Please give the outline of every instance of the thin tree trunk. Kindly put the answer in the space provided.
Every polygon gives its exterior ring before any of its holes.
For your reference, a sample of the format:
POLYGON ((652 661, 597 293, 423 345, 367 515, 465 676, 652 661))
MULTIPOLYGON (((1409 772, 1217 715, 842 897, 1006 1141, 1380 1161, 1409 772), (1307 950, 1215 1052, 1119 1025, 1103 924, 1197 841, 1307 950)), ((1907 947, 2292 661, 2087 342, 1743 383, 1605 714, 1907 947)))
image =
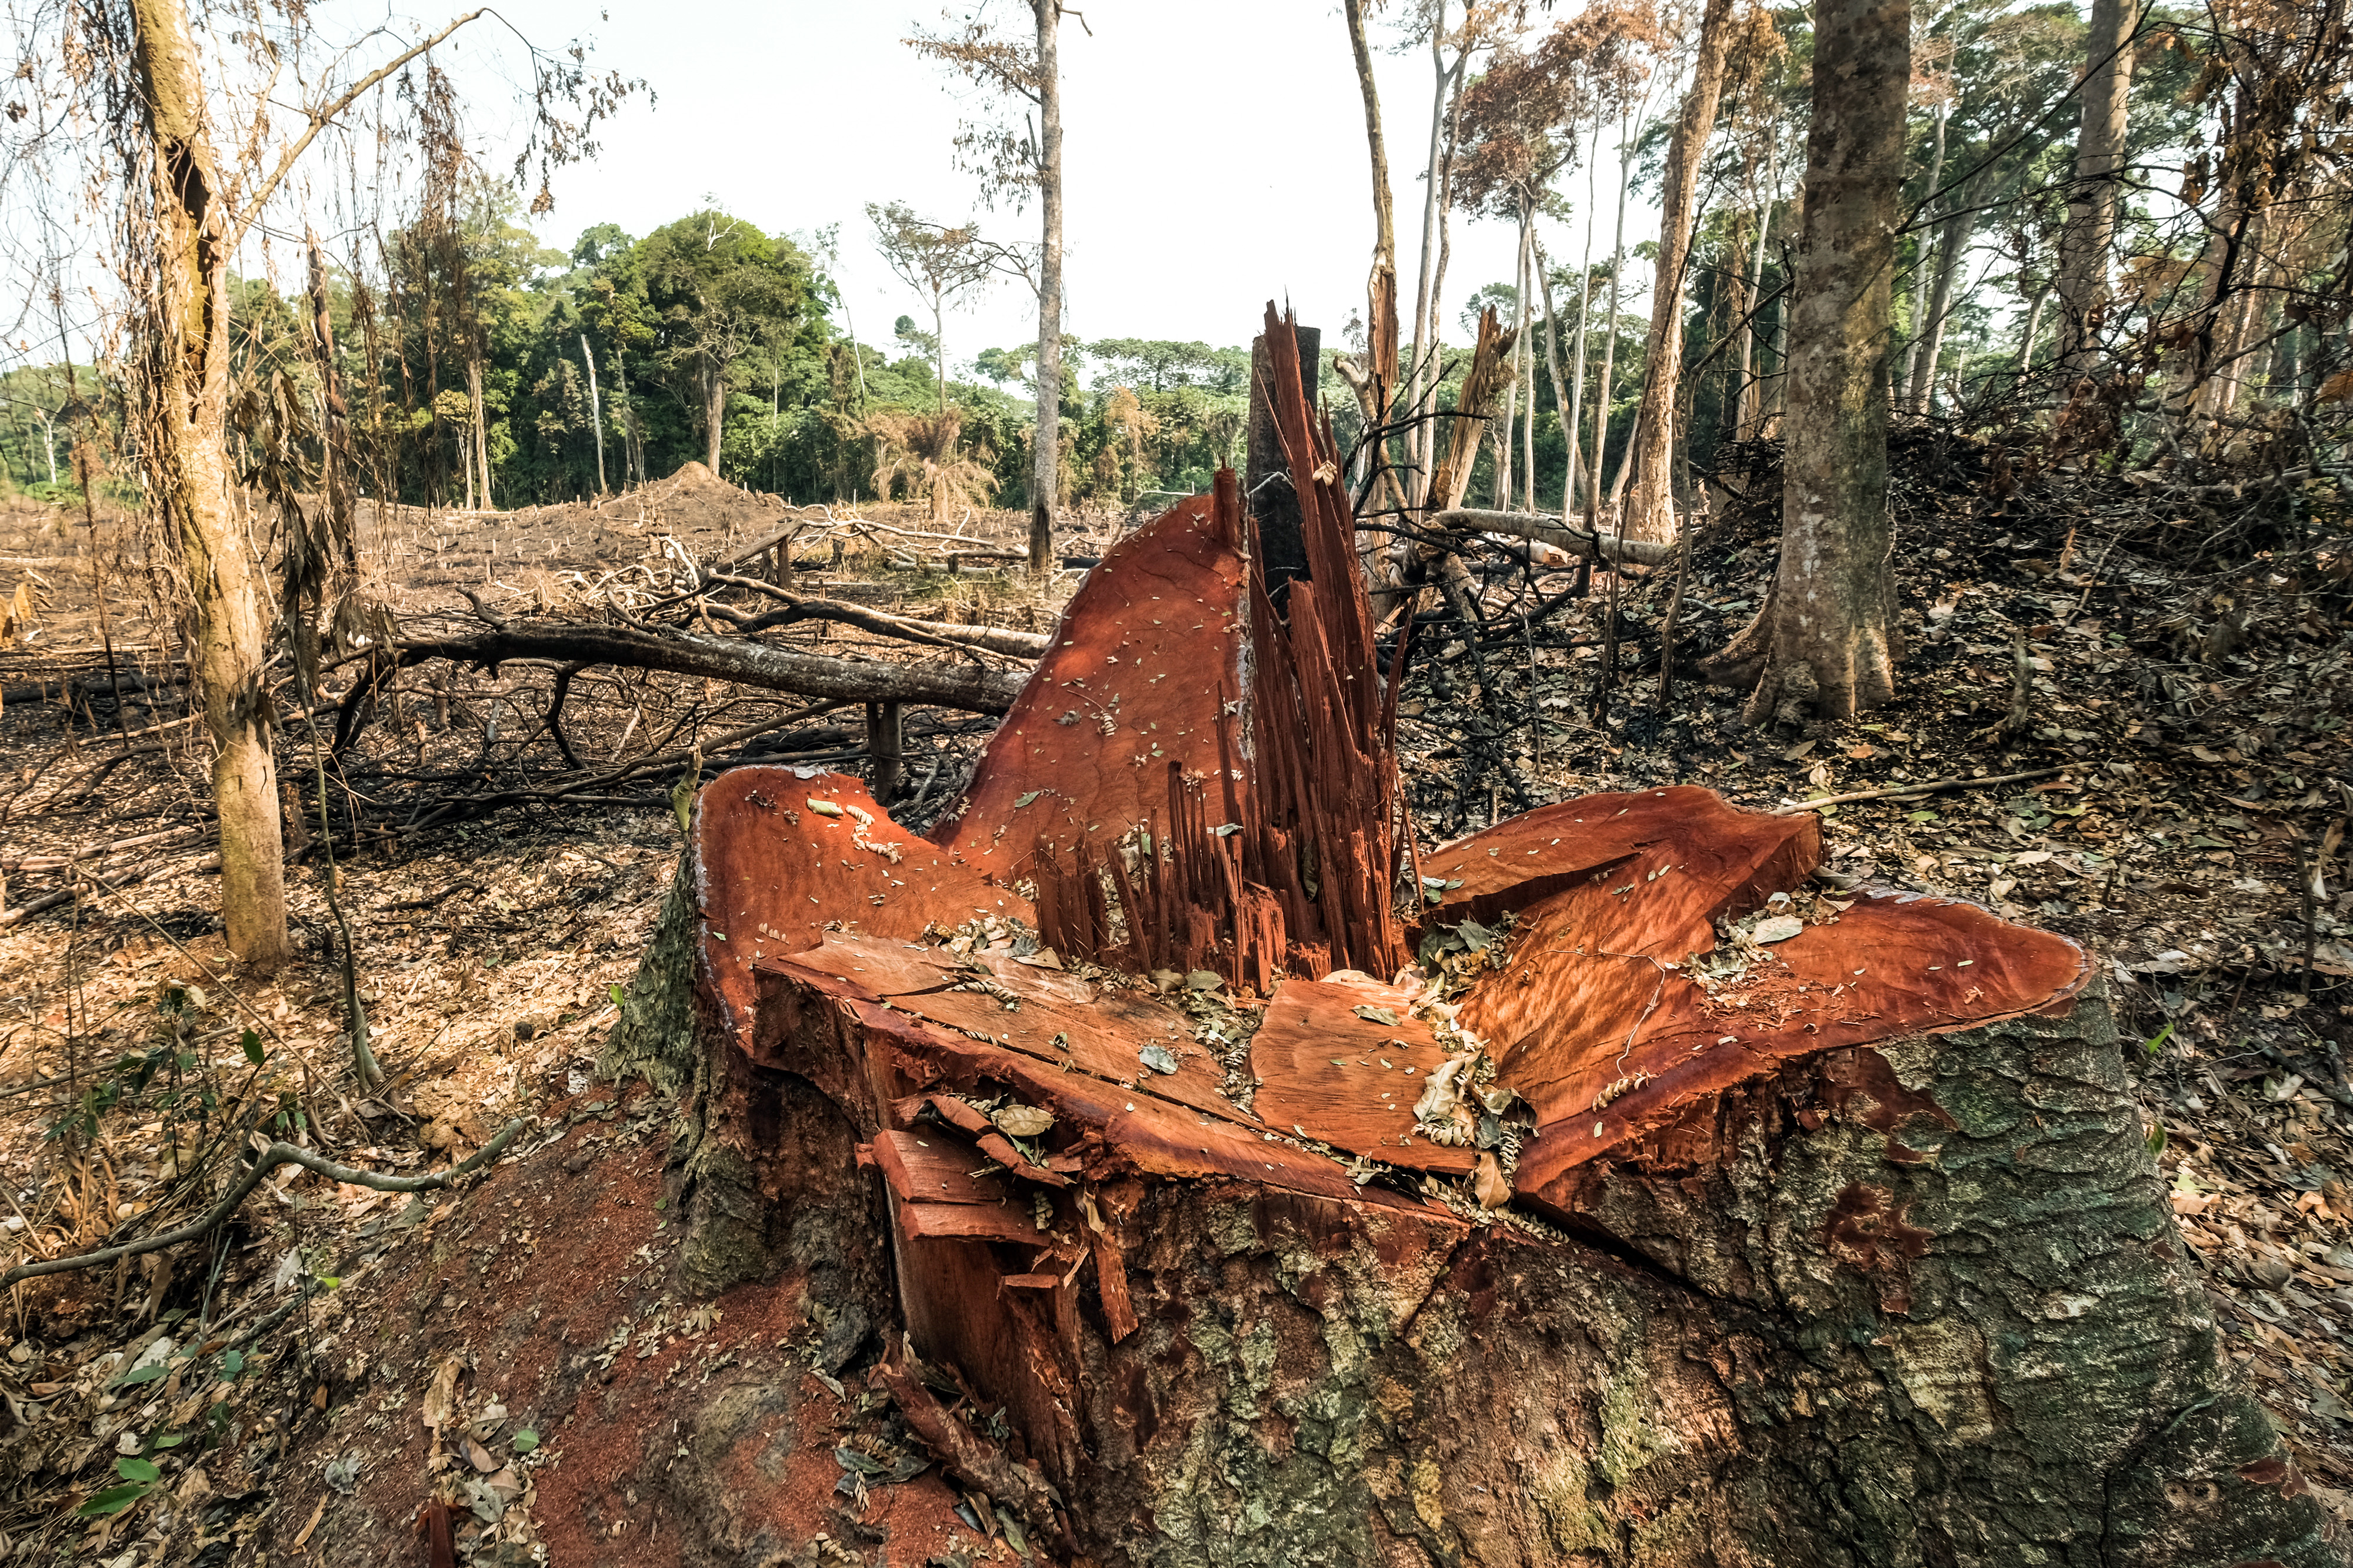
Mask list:
MULTIPOLYGON (((1544 254, 1539 240, 1535 246, 1535 264, 1546 321, 1546 347, 1547 366, 1560 418, 1566 450, 1560 512, 1565 521, 1570 518, 1578 461, 1578 437, 1571 395, 1566 383, 1558 339, 1558 321, 1544 254)), ((1531 510, 1542 510, 1531 489, 1531 510)))
POLYGON ((700 364, 704 421, 706 428, 706 466, 714 476, 719 472, 726 393, 724 369, 712 355, 704 353, 700 359, 700 364))
POLYGON ((1570 474, 1563 509, 1564 521, 1569 517, 1575 493, 1581 489, 1590 510, 1597 489, 1598 458, 1583 442, 1582 406, 1589 371, 1588 330, 1593 293, 1590 264, 1598 186, 1597 168, 1589 151, 1598 145, 1603 121, 1597 112, 1593 137, 1588 141, 1588 196, 1580 272, 1580 306, 1574 355, 1577 372, 1565 420, 1566 428, 1572 432, 1571 451, 1580 456, 1570 474), (1584 459, 1590 455, 1594 461, 1588 466, 1584 459))
MULTIPOLYGON (((1909 325, 1911 333, 1905 358, 1904 399, 1906 406, 1917 412, 1925 402, 1926 383, 1921 374, 1921 355, 1928 333, 1929 300, 1932 273, 1927 264, 1930 236, 1936 232, 1923 226, 1919 230, 1921 237, 1915 248, 1914 300, 1909 325)), ((1937 201, 1946 151, 1950 100, 1940 102, 1936 112, 1932 156, 1920 216, 1927 218, 1937 201)))
POLYGON ((1748 300, 1742 330, 1739 395, 1736 406, 1736 431, 1740 439, 1754 437, 1760 417, 1762 400, 1762 355, 1756 353, 1758 341, 1756 315, 1761 297, 1765 258, 1776 204, 1768 195, 1762 205, 1748 274, 1748 300))
POLYGON ((1890 559, 1887 473, 1892 277, 1909 58, 1909 0, 1820 0, 1787 380, 1782 542, 1775 581, 1760 616, 1709 667, 1715 679, 1755 682, 1746 714, 1750 722, 1846 719, 1893 696, 1893 666, 1901 653, 1890 559))
MULTIPOLYGON (((1438 249, 1430 302, 1431 338, 1431 395, 1434 403, 1436 387, 1442 379, 1442 369, 1436 358, 1442 335, 1440 326, 1444 284, 1451 259, 1451 173, 1459 141, 1461 105, 1460 89, 1469 51, 1466 47, 1458 57, 1451 79, 1455 89, 1448 132, 1438 167, 1438 249)), ((1429 418, 1420 425, 1422 472, 1435 474, 1442 421, 1429 418)), ((1444 498, 1432 490, 1424 496, 1425 505, 1444 505, 1444 498)))
POLYGON ((627 383, 625 355, 617 348, 614 353, 613 363, 622 417, 625 449, 625 482, 643 483, 645 478, 638 428, 627 383), (634 482, 628 479, 633 473, 634 482))
POLYGON ((1060 406, 1063 375, 1061 323, 1063 205, 1062 130, 1059 78, 1058 33, 1060 0, 1032 0, 1036 28, 1040 138, 1037 171, 1041 207, 1037 360, 1037 397, 1030 469, 1031 511, 1029 551, 1030 573, 1041 576, 1055 565, 1053 532, 1060 479, 1060 406))
POLYGON ((2059 363, 2063 378, 2072 382, 2089 372, 2092 334, 2096 331, 2107 295, 2109 253, 2125 152, 2130 88, 2136 60, 2132 42, 2139 22, 2140 0, 2093 0, 2086 38, 2086 71, 2082 92, 2082 119, 2060 244, 2056 284, 2060 305, 2059 363))
POLYGON ((1633 112, 1630 110, 1621 125, 1621 140, 1608 313, 1604 324, 1604 356, 1597 386, 1591 477, 1588 490, 1588 504, 1594 528, 1599 528, 1599 509, 1603 503, 1602 480, 1606 468, 1607 444, 1619 324, 1623 265, 1625 260, 1624 217, 1633 145, 1633 112))
POLYGON ((142 445, 152 490, 177 535, 195 605, 195 674, 215 752, 213 782, 220 839, 226 936, 230 951, 247 963, 269 969, 290 956, 280 799, 271 745, 273 715, 264 674, 268 616, 260 574, 231 501, 227 439, 229 319, 226 199, 205 126, 207 103, 195 40, 181 0, 133 0, 136 66, 148 130, 154 140, 157 279, 143 342, 143 384, 154 399, 153 440, 142 445))
POLYGON ((1394 206, 1376 79, 1365 25, 1363 0, 1345 0, 1344 7, 1365 115, 1371 167, 1376 228, 1374 256, 1367 281, 1367 325, 1372 373, 1377 379, 1377 400, 1384 408, 1397 390, 1399 353, 1394 206))
MULTIPOLYGON (((1430 42, 1435 80, 1428 159, 1425 167, 1425 194, 1413 333, 1414 356, 1409 374, 1408 409, 1420 412, 1423 395, 1436 384, 1436 312, 1432 297, 1438 226, 1440 168, 1451 73, 1443 57, 1445 0, 1439 0, 1432 18, 1430 42)), ((1417 506, 1427 500, 1429 486, 1429 447, 1423 433, 1418 429, 1407 438, 1415 469, 1409 479, 1408 492, 1417 506)))
POLYGON ((584 331, 580 337, 591 398, 592 411, 592 429, 594 433, 599 498, 603 496, 607 489, 605 464, 600 399, 595 364, 588 339, 584 331))
POLYGON ((1516 299, 1514 325, 1514 337, 1509 383, 1495 441, 1496 463, 1493 482, 1497 506, 1503 510, 1513 510, 1515 470, 1513 447, 1519 436, 1519 400, 1530 313, 1527 269, 1531 222, 1524 203, 1515 260, 1514 289, 1516 299))
POLYGON ((2265 267, 2263 250, 2272 208, 2257 208, 2247 220, 2236 250, 2244 261, 2216 286, 2229 294, 2214 315, 2221 327, 2211 333, 2212 344, 2200 363, 2202 374, 2197 405, 2209 420, 2222 418, 2232 412, 2250 365, 2244 350, 2254 339, 2263 315, 2260 291, 2265 267))
POLYGON ((1523 492, 1525 510, 1537 510, 1534 444, 1538 399, 1536 389, 1536 353, 1532 330, 1535 293, 1533 211, 1525 219, 1526 237, 1523 240, 1522 290, 1523 297, 1520 353, 1523 363, 1527 404, 1521 424, 1523 492))
POLYGON ((1630 536, 1653 541, 1671 539, 1675 531, 1672 484, 1674 415, 1683 352, 1683 302, 1694 225, 1693 212, 1698 167, 1715 121, 1727 58, 1731 0, 1708 0, 1701 24, 1693 81, 1685 95, 1666 160, 1662 205, 1662 227, 1641 410, 1637 426, 1636 486, 1624 531, 1630 536))
POLYGON ((2045 302, 2051 292, 2050 281, 2046 279, 2030 296, 2018 358, 2018 364, 2013 382, 2022 382, 2031 372, 2033 352, 2040 331, 2042 315, 2045 302))
POLYGON ((1965 199, 1962 208, 1947 220, 1939 239, 1939 260, 1926 322, 1926 340, 1913 395, 1915 414, 1928 414, 1934 402, 1935 381, 1944 336, 1948 321, 1957 277, 1975 226, 1974 201, 1965 199))
POLYGON ((349 406, 336 360, 327 269, 314 234, 306 233, 309 297, 312 316, 312 345, 320 364, 322 410, 321 484, 338 530, 348 528, 352 513, 352 466, 349 460, 349 406))
MULTIPOLYGON (((475 467, 479 474, 481 509, 492 510, 490 470, 487 453, 487 419, 483 391, 482 363, 479 351, 468 362, 469 390, 471 405, 471 438, 475 467)), ((470 475, 470 489, 473 488, 470 475)))

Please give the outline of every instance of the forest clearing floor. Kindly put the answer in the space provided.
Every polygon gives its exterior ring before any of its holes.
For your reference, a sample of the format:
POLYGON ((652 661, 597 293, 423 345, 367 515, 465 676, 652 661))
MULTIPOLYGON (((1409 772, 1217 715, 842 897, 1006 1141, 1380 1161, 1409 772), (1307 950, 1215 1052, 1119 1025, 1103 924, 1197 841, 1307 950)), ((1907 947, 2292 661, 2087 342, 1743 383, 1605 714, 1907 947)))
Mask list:
MULTIPOLYGON (((290 706, 280 766, 309 822, 288 884, 302 952, 275 975, 241 974, 221 949, 206 836, 207 767, 175 687, 121 679, 166 668, 120 521, 25 506, 0 513, 0 585, 31 585, 0 661, 0 870, 12 912, 58 890, 66 855, 91 870, 64 899, 0 927, 0 1264, 83 1250, 193 1215, 248 1131, 306 1139, 332 1159, 402 1174, 448 1163, 525 1117, 521 1142, 482 1178, 411 1199, 281 1170, 213 1240, 17 1288, 0 1342, 0 1561, 360 1563, 403 1551, 428 1498, 458 1501, 458 1562, 579 1563, 1011 1562, 1039 1550, 946 1483, 861 1375, 876 1347, 800 1279, 680 1300, 659 1182, 670 1118, 639 1087, 596 1082, 594 1058, 670 884, 681 839, 666 795, 691 738, 778 722, 705 759, 856 767, 863 732, 781 698, 663 676, 581 683, 565 714, 571 746, 644 769, 574 800, 496 801, 558 770, 542 668, 404 676, 329 784, 339 838, 361 829, 336 882, 385 1086, 369 1092, 353 1079, 310 733, 290 706), (113 582, 109 676, 90 586, 113 582), (74 1510, 111 1487, 122 1507, 99 1519, 74 1510), (425 822, 453 794, 478 805, 425 822)), ((1662 705, 1656 669, 1673 570, 1630 574, 1576 599, 1567 570, 1493 569, 1483 638, 1441 622, 1418 630, 1400 730, 1425 876, 1446 876, 1442 841, 1559 795, 1695 782, 1755 808, 1947 779, 2030 779, 1823 808, 1831 876, 1947 893, 2068 934, 2092 951, 2132 1027, 2144 1114, 2227 1344, 2323 1497, 2343 1516, 2353 1495, 2353 1100, 2338 1055, 2353 1031, 2352 741, 2345 552, 2328 540, 2257 534, 2227 496, 2182 506, 2115 479, 2013 473, 1999 450, 1920 430, 1898 443, 1895 565, 1907 642, 1896 701, 1856 724, 1742 728, 1741 697, 1681 675, 1662 705), (1621 673, 1595 717, 1612 592, 1621 673), (2013 708, 2017 638, 2029 658, 2022 728, 1988 734, 2013 708)), ((805 517, 691 469, 604 503, 489 515, 397 511, 372 520, 362 575, 406 636, 479 626, 465 592, 498 613, 592 616, 675 594, 681 554, 708 564, 805 517)), ((1018 570, 948 573, 871 533, 804 568, 797 589, 938 620, 1048 630, 1077 573, 1036 588, 1018 570)), ((1771 577, 1779 498, 1772 451, 1741 448, 1683 585, 1679 673, 1744 624, 1771 577)), ((988 733, 985 719, 911 711, 909 784, 936 811, 988 733)), ((902 659, 933 653, 823 621, 786 628, 787 645, 902 659)), ((992 512, 966 525, 978 548, 1010 546, 1027 518, 992 512)), ((859 513, 920 534, 934 525, 905 508, 859 513)), ((1091 554, 1109 518, 1065 545, 1091 554)))

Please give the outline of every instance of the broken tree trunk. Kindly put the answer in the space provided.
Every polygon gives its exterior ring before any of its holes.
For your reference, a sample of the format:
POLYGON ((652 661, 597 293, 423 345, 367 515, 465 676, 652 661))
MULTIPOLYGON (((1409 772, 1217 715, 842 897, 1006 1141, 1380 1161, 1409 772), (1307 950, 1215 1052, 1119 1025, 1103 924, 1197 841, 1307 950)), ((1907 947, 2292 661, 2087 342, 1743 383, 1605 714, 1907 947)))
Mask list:
POLYGON ((943 1464, 1056 1557, 1151 1564, 2340 1563, 2339 1544, 2256 1405, 2225 1378, 2209 1311, 2174 1230, 2091 963, 2073 943, 1956 901, 1883 891, 1817 898, 1818 819, 1746 813, 1693 787, 1561 801, 1420 858, 1410 917, 1398 913, 1393 702, 1350 559, 1352 524, 1325 434, 1282 388, 1273 409, 1301 496, 1307 565, 1277 623, 1232 477, 1115 545, 1082 589, 951 817, 923 838, 896 828, 854 779, 744 767, 704 790, 678 889, 608 1048, 608 1069, 645 1073, 682 1099, 670 1185, 691 1289, 804 1275, 943 1464), (923 1391, 916 1363, 976 1393, 951 1411, 923 1391))

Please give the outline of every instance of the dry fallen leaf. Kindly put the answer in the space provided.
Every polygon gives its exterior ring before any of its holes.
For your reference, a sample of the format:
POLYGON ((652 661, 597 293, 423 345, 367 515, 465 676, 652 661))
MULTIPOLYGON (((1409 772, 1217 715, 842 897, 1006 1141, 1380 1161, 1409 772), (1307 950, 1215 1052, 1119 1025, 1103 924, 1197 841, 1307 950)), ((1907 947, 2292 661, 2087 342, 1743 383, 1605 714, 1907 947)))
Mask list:
POLYGON ((1481 1152, 1474 1162, 1472 1182, 1473 1194, 1482 1207, 1491 1209, 1502 1207, 1508 1203, 1512 1195, 1510 1184, 1504 1174, 1498 1156, 1493 1152, 1481 1152))
POLYGON ((991 1120, 999 1130, 1014 1137, 1033 1138, 1045 1133, 1054 1123, 1054 1117, 1044 1110, 1024 1105, 1009 1105, 994 1111, 991 1120))
POLYGON ((453 1355, 444 1360, 433 1374, 422 1404, 422 1417, 425 1425, 438 1436, 454 1416, 456 1401, 455 1385, 465 1368, 464 1357, 453 1355))
POLYGON ((479 1473, 488 1474, 501 1468, 501 1462, 491 1455, 478 1442, 469 1437, 464 1444, 467 1459, 479 1473))

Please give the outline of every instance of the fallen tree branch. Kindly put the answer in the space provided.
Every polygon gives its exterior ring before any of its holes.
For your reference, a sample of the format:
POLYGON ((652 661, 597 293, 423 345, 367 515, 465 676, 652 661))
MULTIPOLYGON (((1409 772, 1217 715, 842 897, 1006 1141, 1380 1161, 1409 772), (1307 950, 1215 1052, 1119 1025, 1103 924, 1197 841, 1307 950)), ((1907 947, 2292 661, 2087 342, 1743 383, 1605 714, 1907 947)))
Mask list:
POLYGON ((705 583, 750 590, 777 600, 786 605, 784 614, 754 617, 746 623, 746 629, 764 629, 814 618, 854 626, 876 634, 951 647, 960 644, 1019 658, 1033 658, 1043 655, 1052 639, 1047 635, 985 626, 965 626, 905 617, 846 602, 804 596, 756 579, 715 571, 705 574, 705 583))
POLYGON ((1607 564, 1653 566, 1668 563, 1675 557, 1676 545, 1613 537, 1563 525, 1563 520, 1550 516, 1456 507, 1438 513, 1429 521, 1434 528, 1499 533, 1549 544, 1583 558, 1607 564))
POLYGON ((1975 789, 2042 778, 2067 771, 2063 766, 2054 766, 2002 775, 1979 778, 1953 777, 1925 783, 1908 784, 1787 803, 1772 809, 1771 815, 1784 816, 1830 805, 1959 789, 1975 789))
MULTIPOLYGON (((123 878, 111 885, 99 880, 93 873, 80 872, 95 885, 109 891, 165 880, 186 873, 218 869, 220 863, 219 854, 216 851, 200 858, 123 878)), ((70 900, 76 891, 69 880, 69 885, 37 897, 19 907, 0 911, 0 928, 11 926, 70 900)))
POLYGON ((1009 1458, 955 1418, 913 1374, 887 1361, 876 1365, 875 1375, 915 1432, 946 1468, 993 1500, 1016 1510, 1038 1535, 1069 1542, 1068 1533, 1057 1513, 1062 1500, 1053 1486, 1033 1468, 1009 1458))
POLYGON ((667 634, 608 626, 517 621, 485 635, 400 647, 404 662, 418 656, 489 666, 519 658, 540 658, 593 664, 621 665, 706 678, 818 699, 850 701, 895 700, 990 713, 1004 712, 1019 690, 1027 672, 992 671, 964 665, 901 665, 808 654, 754 642, 681 633, 667 634))
POLYGON ((268 1174, 288 1163, 299 1165, 336 1182, 391 1193, 410 1193, 443 1187, 498 1158, 526 1126, 524 1118, 512 1119, 485 1147, 457 1165, 413 1177, 388 1176, 331 1161, 309 1150, 281 1141, 269 1142, 259 1154, 254 1164, 203 1215, 187 1224, 155 1236, 84 1254, 20 1265, 0 1275, 0 1289, 25 1279, 113 1263, 205 1236, 227 1220, 268 1174))
POLYGON ((395 670, 435 659, 488 667, 522 658, 652 669, 836 701, 896 701, 993 714, 1008 709, 1027 678, 1027 670, 992 670, 977 665, 932 663, 905 665, 815 655, 753 641, 609 625, 512 621, 478 635, 401 645, 354 684, 343 700, 330 754, 339 755, 349 747, 374 691, 395 670))

